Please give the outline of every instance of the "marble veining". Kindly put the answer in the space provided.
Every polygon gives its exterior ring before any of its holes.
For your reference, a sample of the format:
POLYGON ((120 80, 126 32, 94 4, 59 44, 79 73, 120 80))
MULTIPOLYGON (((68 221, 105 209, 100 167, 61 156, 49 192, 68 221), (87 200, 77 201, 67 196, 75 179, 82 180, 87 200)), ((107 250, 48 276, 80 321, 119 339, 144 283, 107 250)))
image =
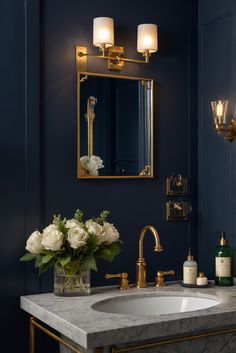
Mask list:
POLYGON ((85 349, 102 346, 117 345, 145 340, 160 339, 168 335, 188 335, 206 330, 216 330, 225 327, 236 326, 236 287, 229 287, 225 288, 212 286, 206 289, 191 289, 180 287, 179 283, 169 283, 168 286, 162 288, 150 287, 143 289, 133 289, 125 291, 120 291, 111 287, 105 287, 93 290, 91 296, 66 298, 56 296, 52 293, 26 296, 21 297, 21 308, 67 337, 85 349), (152 316, 145 315, 139 316, 105 313, 93 310, 92 306, 98 302, 104 300, 113 300, 113 298, 136 294, 149 295, 183 295, 203 297, 219 300, 221 303, 217 306, 202 310, 175 314, 152 316))

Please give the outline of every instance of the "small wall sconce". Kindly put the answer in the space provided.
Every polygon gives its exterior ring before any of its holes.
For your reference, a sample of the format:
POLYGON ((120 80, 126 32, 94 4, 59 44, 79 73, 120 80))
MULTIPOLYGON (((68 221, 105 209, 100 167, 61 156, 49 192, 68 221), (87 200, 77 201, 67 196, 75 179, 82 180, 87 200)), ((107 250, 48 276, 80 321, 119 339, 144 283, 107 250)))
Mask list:
POLYGON ((107 17, 98 17, 93 19, 93 45, 99 48, 99 55, 87 53, 87 47, 76 46, 76 55, 77 71, 86 71, 87 59, 88 56, 106 60, 108 61, 108 69, 113 70, 121 70, 124 66, 125 62, 140 63, 149 63, 149 58, 152 54, 158 50, 158 36, 157 25, 153 24, 142 24, 138 25, 137 32, 137 51, 142 54, 145 60, 139 60, 127 58, 124 57, 124 47, 114 46, 114 19, 107 17))
POLYGON ((212 111, 213 115, 214 127, 217 133, 220 135, 225 139, 231 142, 235 139, 236 135, 236 119, 231 119, 231 120, 230 124, 226 125, 226 118, 228 107, 228 100, 220 100, 216 101, 212 101, 211 103, 212 111))

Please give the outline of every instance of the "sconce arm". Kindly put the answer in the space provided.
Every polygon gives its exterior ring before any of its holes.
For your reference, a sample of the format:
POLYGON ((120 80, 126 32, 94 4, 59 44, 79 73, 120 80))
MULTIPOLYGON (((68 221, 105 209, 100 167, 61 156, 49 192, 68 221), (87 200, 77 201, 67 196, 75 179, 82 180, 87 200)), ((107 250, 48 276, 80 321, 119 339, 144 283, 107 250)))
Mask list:
POLYGON ((149 60, 150 54, 146 54, 142 56, 144 56, 144 60, 132 59, 123 57, 118 55, 116 56, 111 56, 100 54, 102 55, 95 55, 95 54, 79 52, 78 55, 81 58, 85 56, 93 57, 99 59, 103 59, 108 60, 130 62, 135 63, 148 64, 149 62, 149 60))

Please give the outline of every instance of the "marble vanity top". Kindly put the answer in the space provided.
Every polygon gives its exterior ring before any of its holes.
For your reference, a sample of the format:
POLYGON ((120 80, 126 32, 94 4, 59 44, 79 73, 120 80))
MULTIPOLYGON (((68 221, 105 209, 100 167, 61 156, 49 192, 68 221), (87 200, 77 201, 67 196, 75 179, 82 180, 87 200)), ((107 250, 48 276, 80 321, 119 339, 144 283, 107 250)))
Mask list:
POLYGON ((134 288, 130 290, 120 291, 113 287, 102 287, 93 289, 91 295, 82 297, 59 297, 51 293, 26 296, 21 297, 21 308, 86 349, 91 348, 144 340, 165 337, 169 335, 191 335, 191 333, 201 332, 205 330, 212 331, 231 326, 236 326, 236 286, 230 287, 213 287, 202 289, 196 289, 182 288, 177 282, 169 284, 162 288, 150 287, 143 289, 138 289, 134 288), (135 294, 150 295, 186 295, 204 297, 219 300, 220 304, 211 308, 189 312, 154 316, 150 315, 135 316, 130 315, 106 313, 97 311, 91 307, 99 301, 135 294))

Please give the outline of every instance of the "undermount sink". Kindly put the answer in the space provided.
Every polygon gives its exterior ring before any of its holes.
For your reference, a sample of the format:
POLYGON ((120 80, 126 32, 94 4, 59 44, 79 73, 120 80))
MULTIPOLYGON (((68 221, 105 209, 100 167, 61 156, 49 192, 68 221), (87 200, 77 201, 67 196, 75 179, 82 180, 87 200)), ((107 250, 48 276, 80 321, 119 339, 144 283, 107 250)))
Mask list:
POLYGON ((162 315, 167 314, 182 313, 192 311, 207 309, 220 304, 220 301, 213 299, 205 297, 197 297, 185 295, 174 295, 154 295, 150 296, 136 295, 128 295, 120 297, 116 297, 105 300, 97 303, 92 306, 94 310, 107 313, 121 314, 138 316, 143 315, 162 315))

